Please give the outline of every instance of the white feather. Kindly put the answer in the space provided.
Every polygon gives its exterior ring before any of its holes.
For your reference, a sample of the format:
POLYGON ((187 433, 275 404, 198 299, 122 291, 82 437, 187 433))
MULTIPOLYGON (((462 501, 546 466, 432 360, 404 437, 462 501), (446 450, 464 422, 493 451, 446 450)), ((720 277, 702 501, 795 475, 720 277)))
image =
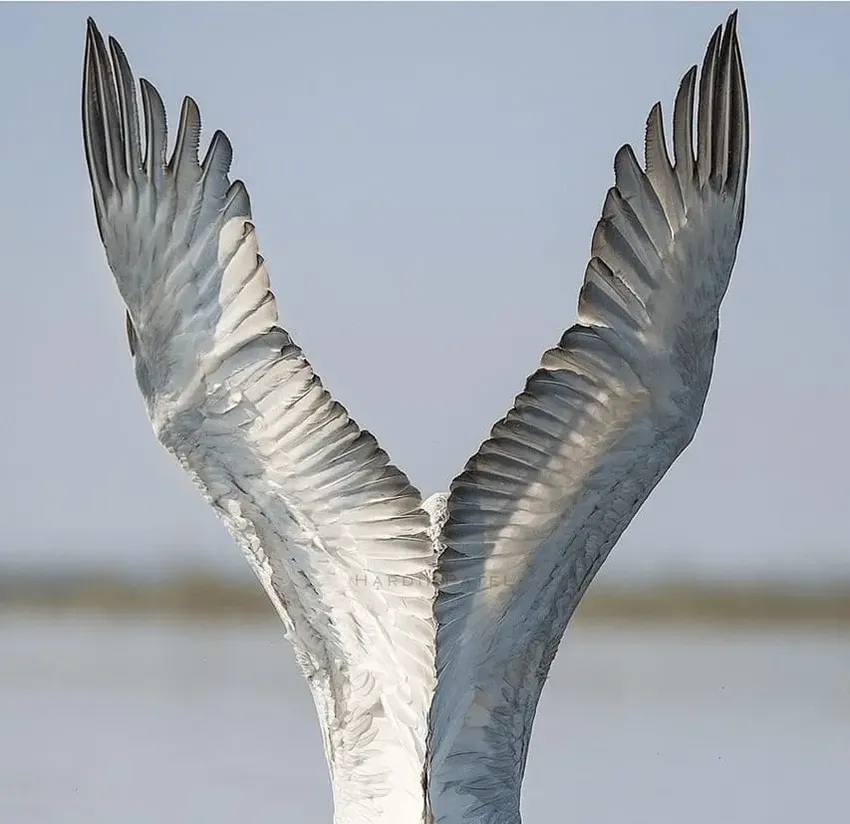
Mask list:
MULTIPOLYGON (((395 824, 423 820, 427 717, 434 683, 433 556, 420 496, 367 432, 362 432, 325 390, 299 349, 279 325, 244 186, 227 178, 231 150, 224 135, 217 134, 203 163, 196 158, 199 113, 191 99, 184 104, 174 154, 168 164, 142 165, 133 77, 118 44, 110 40, 111 58, 93 24, 87 41, 84 87, 84 135, 99 227, 118 288, 127 306, 138 380, 158 439, 175 456, 236 539, 280 615, 318 709, 333 782, 337 821, 395 824), (387 586, 394 574, 416 585, 387 586)), ((166 146, 163 106, 153 86, 141 85, 150 145, 166 146)))
POLYGON ((222 132, 215 133, 203 163, 197 158, 201 119, 192 99, 184 101, 173 156, 166 163, 165 109, 154 87, 141 80, 144 140, 136 106, 135 80, 117 42, 106 47, 90 21, 84 71, 83 130, 98 226, 127 314, 127 328, 138 381, 156 434, 228 526, 277 610, 316 702, 333 783, 336 821, 375 824, 518 824, 521 785, 537 702, 563 632, 589 583, 634 514, 696 432, 711 379, 720 306, 732 270, 742 227, 749 138, 746 92, 734 17, 709 43, 700 79, 694 156, 695 66, 684 78, 673 110, 675 163, 668 160, 659 105, 647 120, 645 171, 627 145, 615 155, 615 180, 595 232, 574 326, 548 351, 509 412, 445 494, 422 501, 418 492, 323 387, 300 350, 280 326, 244 185, 228 180, 232 149, 222 132))
POLYGON ((578 311, 579 320, 544 357, 514 405, 452 485, 442 517, 437 616, 437 685, 430 718, 429 799, 436 823, 519 824, 520 791, 537 702, 566 625, 595 574, 632 517, 697 430, 712 372, 720 303, 728 284, 742 227, 748 146, 748 118, 745 86, 733 15, 722 38, 718 28, 708 47, 700 87, 697 159, 690 148, 696 68, 684 77, 674 112, 675 166, 667 157, 659 105, 652 109, 647 126, 646 172, 640 168, 630 147, 619 150, 615 162, 616 186, 609 192, 594 237, 578 311))

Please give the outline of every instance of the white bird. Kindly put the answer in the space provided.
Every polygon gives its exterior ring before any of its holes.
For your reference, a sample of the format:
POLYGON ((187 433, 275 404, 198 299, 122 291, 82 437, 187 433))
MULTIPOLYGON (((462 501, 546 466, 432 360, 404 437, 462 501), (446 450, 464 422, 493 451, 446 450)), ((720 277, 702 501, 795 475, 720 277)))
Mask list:
POLYGON ((200 117, 195 101, 185 98, 170 159, 164 106, 154 86, 141 79, 142 125, 137 110, 136 82, 121 47, 110 37, 108 50, 91 19, 86 42, 82 110, 84 142, 100 236, 126 310, 127 335, 139 385, 155 432, 234 535, 279 614, 317 706, 331 776, 337 824, 519 824, 521 786, 537 702, 565 627, 597 570, 644 500, 696 433, 712 373, 721 302, 729 282, 743 223, 749 132, 744 74, 733 14, 708 45, 699 81, 694 147, 695 65, 685 75, 674 104, 672 163, 666 145, 659 103, 651 109, 646 128, 645 171, 627 145, 615 157, 615 184, 605 199, 579 298, 578 321, 543 358, 513 406, 445 494, 424 501, 405 476, 329 394, 279 321, 244 184, 228 179, 232 150, 226 135, 217 130, 202 162, 198 160, 200 117))

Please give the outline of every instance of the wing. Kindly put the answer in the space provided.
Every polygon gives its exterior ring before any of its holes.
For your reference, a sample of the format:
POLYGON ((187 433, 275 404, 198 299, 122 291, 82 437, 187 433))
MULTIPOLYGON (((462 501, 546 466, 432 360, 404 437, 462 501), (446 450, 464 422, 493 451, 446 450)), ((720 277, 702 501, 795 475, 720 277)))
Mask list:
POLYGON ((280 327, 244 184, 228 180, 232 148, 223 132, 215 132, 203 162, 198 161, 200 117, 194 100, 184 100, 173 154, 168 161, 165 108, 154 86, 141 79, 143 122, 140 128, 134 78, 120 45, 110 38, 108 52, 94 24, 89 20, 83 87, 83 134, 99 231, 127 314, 127 330, 137 378, 158 440, 173 454, 229 528, 278 611, 317 704, 333 779, 337 821, 395 822, 421 819, 427 716, 434 680, 433 554, 419 494, 367 433, 331 398, 290 336, 280 327))
POLYGON ((660 105, 653 107, 646 128, 646 171, 642 170, 628 145, 615 155, 615 186, 607 193, 579 298, 578 321, 544 357, 510 411, 451 485, 438 572, 437 688, 431 714, 430 803, 435 822, 519 822, 520 789, 533 719, 542 687, 568 621, 597 570, 644 500, 696 433, 713 368, 720 302, 727 288, 742 227, 748 150, 748 109, 743 70, 733 14, 723 35, 718 28, 708 47, 699 82, 696 157, 692 141, 696 66, 685 75, 676 99, 673 123, 674 164, 667 155, 660 105))

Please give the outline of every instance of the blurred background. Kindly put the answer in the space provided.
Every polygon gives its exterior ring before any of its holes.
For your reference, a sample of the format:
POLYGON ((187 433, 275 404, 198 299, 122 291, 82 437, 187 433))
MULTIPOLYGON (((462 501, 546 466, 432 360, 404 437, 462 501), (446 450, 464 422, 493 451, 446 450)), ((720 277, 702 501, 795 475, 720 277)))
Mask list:
MULTIPOLYGON (((667 124, 679 80, 731 9, 721 4, 369 5, 89 4, 0 6, 4 272, 0 332, 7 386, 0 515, 0 822, 57 824, 170 821, 330 821, 332 804, 314 712, 276 618, 236 547, 177 466, 155 441, 131 372, 122 308, 97 237, 80 135, 79 93, 86 15, 121 41, 135 70, 158 85, 174 123, 183 93, 198 100, 207 131, 224 128, 235 146, 234 174, 246 181, 283 323, 354 418, 371 431, 424 494, 445 489, 575 315, 576 298, 618 146, 642 146, 645 115, 661 99, 667 124)), ((747 214, 735 272, 723 308, 714 380, 698 435, 637 516, 603 568, 567 633, 539 708, 523 797, 529 823, 557 815, 597 821, 793 822, 846 809, 842 779, 850 766, 850 547, 846 523, 850 369, 846 224, 850 8, 843 4, 743 6, 739 24, 751 104, 752 140, 747 214)))

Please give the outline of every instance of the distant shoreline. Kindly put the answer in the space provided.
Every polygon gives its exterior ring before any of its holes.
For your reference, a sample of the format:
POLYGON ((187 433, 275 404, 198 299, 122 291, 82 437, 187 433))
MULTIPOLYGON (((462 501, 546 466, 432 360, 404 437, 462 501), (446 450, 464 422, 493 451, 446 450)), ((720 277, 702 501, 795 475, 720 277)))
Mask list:
MULTIPOLYGON (((212 620, 271 621, 278 620, 270 603, 255 580, 232 580, 202 572, 186 571, 155 579, 136 579, 108 573, 71 573, 59 576, 0 571, 0 614, 76 614, 109 616, 168 617, 189 620, 212 620)), ((805 627, 850 628, 850 581, 833 586, 794 587, 763 583, 673 581, 631 585, 603 584, 591 586, 576 615, 576 621, 588 624, 710 624, 775 627, 779 625, 805 627)))

